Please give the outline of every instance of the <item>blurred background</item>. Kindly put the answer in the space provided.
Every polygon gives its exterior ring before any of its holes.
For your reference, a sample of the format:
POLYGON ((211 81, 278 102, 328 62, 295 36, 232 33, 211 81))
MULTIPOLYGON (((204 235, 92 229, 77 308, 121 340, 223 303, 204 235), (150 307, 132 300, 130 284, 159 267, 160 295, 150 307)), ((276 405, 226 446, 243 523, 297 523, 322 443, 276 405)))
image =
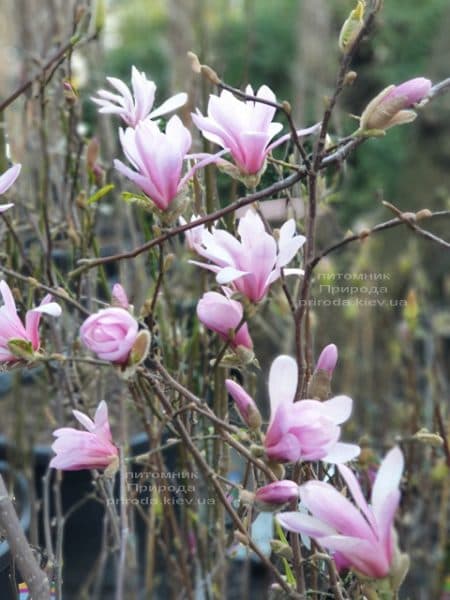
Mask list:
MULTIPOLYGON (((403 546, 413 554, 413 567, 409 580, 410 598, 439 598, 439 587, 450 569, 448 498, 450 494, 449 479, 439 449, 407 442, 422 426, 436 432, 436 405, 440 406, 448 424, 450 359, 450 255, 442 247, 417 236, 405 227, 397 227, 331 254, 319 265, 312 292, 318 303, 311 308, 310 321, 316 356, 324 344, 336 342, 340 355, 333 391, 353 396, 356 414, 346 436, 363 437, 369 462, 396 442, 403 441, 412 477, 404 493, 403 546), (355 303, 369 298, 363 286, 387 288, 374 297, 384 301, 375 307, 355 303), (331 292, 328 285, 360 287, 359 292, 331 292), (323 303, 337 298, 351 300, 345 305, 323 303)), ((210 88, 191 71, 186 54, 191 49, 233 87, 270 85, 280 101, 289 100, 297 126, 307 126, 320 120, 328 94, 332 93, 339 57, 337 42, 340 28, 354 2, 337 0, 107 0, 102 31, 92 42, 72 55, 71 70, 55 75, 61 80, 70 79, 77 94, 77 134, 80 141, 97 137, 101 144, 101 159, 107 181, 118 180, 111 170, 112 158, 121 155, 116 135, 117 121, 99 115, 89 97, 106 84, 105 75, 116 76, 128 83, 132 64, 158 84, 157 104, 173 93, 188 90, 190 99, 181 116, 189 127, 191 109, 205 109, 210 88)), ((393 128, 385 138, 372 139, 359 148, 347 163, 327 174, 322 181, 318 241, 319 250, 342 238, 349 231, 357 232, 394 216, 380 203, 385 199, 405 211, 450 209, 450 93, 425 106, 413 125, 393 128)), ((386 3, 370 37, 360 47, 353 67, 358 77, 345 91, 333 119, 332 132, 337 139, 357 129, 356 119, 370 99, 386 86, 420 75, 437 82, 450 76, 450 6, 447 0, 398 0, 386 3)), ((60 0, 0 0, 0 97, 5 97, 41 65, 57 45, 70 36, 79 2, 60 0)), ((252 324, 263 374, 276 354, 294 350, 288 311, 281 296, 275 299, 276 310, 261 312, 252 324)), ((36 121, 41 113, 28 101, 34 94, 33 88, 6 112, 8 139, 13 159, 33 166, 40 142, 36 121)), ((99 207, 104 254, 116 251, 117 232, 124 234, 125 244, 132 246, 139 240, 138 217, 120 200, 118 187, 99 207)), ((55 123, 49 147, 52 176, 56 182, 64 156, 60 107, 66 102, 57 84, 48 92, 47 116, 55 123)), ((118 272, 138 306, 146 296, 140 273, 144 263, 138 260, 133 267, 121 265, 118 272)), ((220 175, 216 184, 223 205, 244 191, 220 175)), ((192 273, 175 264, 173 277, 182 298, 192 273)), ((449 218, 425 222, 440 237, 449 238, 449 218)), ((23 193, 32 194, 40 175, 18 182, 23 193)), ((267 402, 263 376, 258 393, 263 410, 267 402)), ((304 191, 300 186, 294 192, 302 202, 304 191)), ((267 173, 262 183, 270 183, 272 175, 267 173)))

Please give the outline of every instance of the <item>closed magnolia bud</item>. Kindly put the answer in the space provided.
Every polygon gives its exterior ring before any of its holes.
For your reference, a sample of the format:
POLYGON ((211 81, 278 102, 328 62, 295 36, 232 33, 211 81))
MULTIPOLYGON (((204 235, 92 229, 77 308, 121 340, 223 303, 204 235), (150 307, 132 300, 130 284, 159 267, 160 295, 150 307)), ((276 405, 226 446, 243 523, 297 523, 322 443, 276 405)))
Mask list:
POLYGON ((126 292, 122 285, 118 283, 113 285, 112 292, 112 303, 111 301, 112 306, 120 307, 128 310, 130 306, 126 292))
POLYGON ((424 209, 422 209, 416 213, 416 220, 420 220, 426 218, 428 218, 432 216, 432 211, 426 208, 424 209))
POLYGON ((93 171, 97 160, 98 159, 100 146, 97 138, 93 137, 89 142, 87 146, 86 156, 86 160, 87 166, 90 171, 93 171))
POLYGON ((279 540, 271 540, 270 545, 273 552, 278 555, 290 561, 293 557, 293 552, 291 547, 287 544, 279 540))
POLYGON ((286 471, 283 465, 280 463, 272 461, 270 461, 266 463, 268 467, 279 480, 282 480, 285 475, 286 471))
POLYGON ((231 379, 226 379, 225 384, 228 392, 233 399, 240 415, 245 423, 252 429, 258 429, 261 427, 262 421, 261 415, 254 401, 251 397, 241 386, 231 379))
POLYGON ((331 390, 331 386, 330 385, 333 371, 334 371, 338 358, 338 351, 335 344, 328 344, 322 351, 317 361, 315 370, 308 386, 308 398, 321 400, 325 400, 330 396, 331 390))
POLYGON ((425 444, 429 445, 433 447, 442 447, 444 443, 443 438, 438 434, 429 432, 427 429, 423 428, 413 435, 413 439, 425 444))
POLYGON ((201 73, 201 66, 202 66, 197 56, 194 52, 190 51, 186 53, 190 62, 192 70, 196 73, 199 74, 201 73))
POLYGON ((255 498, 255 494, 247 490, 244 489, 239 491, 239 498, 242 503, 246 505, 252 505, 254 502, 255 498))
POLYGON ((338 42, 340 50, 345 53, 349 52, 351 50, 356 39, 362 29, 364 23, 363 18, 364 18, 365 0, 358 0, 355 9, 351 11, 349 16, 344 23, 341 29, 338 42))
POLYGON ((390 85, 379 93, 367 106, 363 112, 360 119, 360 130, 363 131, 373 130, 378 131, 385 131, 393 126, 408 123, 414 120, 417 115, 413 110, 409 110, 424 99, 428 94, 432 85, 430 80, 422 77, 409 80, 399 85, 390 85))
POLYGON ((344 80, 344 84, 347 85, 352 85, 356 79, 357 77, 357 73, 354 71, 348 71, 346 75, 344 80))
POLYGON ((330 378, 336 366, 338 358, 338 350, 336 344, 329 344, 325 347, 324 347, 317 361, 316 370, 323 370, 327 372, 330 378))
POLYGON ((256 507, 263 512, 270 512, 278 509, 285 504, 299 497, 299 486, 294 481, 288 480, 279 480, 266 485, 256 491, 255 500, 256 507))

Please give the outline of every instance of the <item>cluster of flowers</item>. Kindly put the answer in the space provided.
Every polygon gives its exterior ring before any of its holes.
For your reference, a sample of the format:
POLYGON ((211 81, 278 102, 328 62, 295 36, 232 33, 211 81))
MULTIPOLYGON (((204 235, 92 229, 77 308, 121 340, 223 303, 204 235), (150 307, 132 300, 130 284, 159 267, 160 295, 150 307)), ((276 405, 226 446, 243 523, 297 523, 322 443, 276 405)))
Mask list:
MULTIPOLYGON (((271 416, 265 435, 261 434, 267 461, 282 463, 320 460, 335 465, 355 504, 326 481, 310 481, 299 486, 292 480, 276 481, 256 490, 255 501, 260 510, 300 499, 302 510, 277 514, 278 521, 285 528, 311 537, 332 553, 339 568, 353 568, 368 577, 380 578, 389 575, 397 551, 393 523, 400 498, 399 486, 403 468, 403 456, 398 448, 391 449, 381 464, 373 486, 369 506, 355 474, 343 464, 357 457, 360 451, 359 446, 340 442, 341 424, 349 419, 353 401, 347 396, 326 397, 311 393, 308 399, 296 400, 298 364, 290 356, 279 356, 272 365, 269 377, 271 416)), ((255 185, 265 168, 267 156, 273 149, 289 139, 290 133, 274 139, 282 130, 282 125, 273 121, 275 113, 275 94, 266 86, 261 86, 253 99, 240 100, 227 90, 210 96, 206 117, 197 110, 191 118, 205 138, 221 147, 217 154, 189 154, 193 137, 177 115, 169 119, 163 133, 157 119, 185 105, 187 94, 177 94, 152 111, 157 87, 133 66, 132 73, 132 92, 120 79, 108 78, 115 92, 101 89, 93 100, 100 106, 100 112, 119 115, 127 127, 119 131, 120 142, 131 168, 119 160, 114 161, 116 169, 139 187, 160 211, 169 211, 197 170, 212 162, 249 185, 255 185), (194 163, 184 174, 185 161, 194 163), (233 165, 222 157, 231 154, 233 165)), ((232 296, 237 295, 247 304, 256 304, 265 299, 272 284, 284 275, 302 274, 302 270, 285 268, 295 258, 305 241, 304 236, 296 234, 295 221, 290 219, 274 232, 269 232, 259 214, 251 209, 239 220, 236 237, 222 229, 205 227, 200 216, 193 215, 185 238, 190 249, 208 262, 190 261, 214 273, 222 293, 208 290, 198 302, 197 315, 204 325, 219 335, 235 350, 252 351, 253 344, 244 315, 244 305, 232 296)), ((113 289, 113 304, 88 317, 79 330, 82 342, 101 359, 125 368, 140 361, 145 353, 136 346, 141 333, 124 289, 117 283, 113 289)), ((53 468, 68 470, 115 468, 119 452, 113 442, 106 403, 101 401, 93 419, 74 409, 73 414, 86 431, 66 427, 55 430, 53 468)), ((0 287, 4 302, 0 310, 0 362, 10 363, 37 358, 40 348, 39 325, 41 313, 59 317, 61 310, 48 294, 39 306, 28 311, 24 323, 19 319, 13 293, 3 280, 0 287)), ((417 78, 397 86, 390 86, 370 102, 361 116, 359 132, 378 132, 413 119, 416 113, 411 109, 429 95, 431 81, 417 78)), ((255 402, 241 386, 229 378, 225 385, 247 427, 260 430, 262 419, 255 402)), ((315 374, 330 381, 337 361, 337 348, 331 344, 325 348, 318 360, 315 374)), ((18 177, 21 167, 17 163, 0 177, 0 194, 5 193, 18 177)), ((316 126, 296 132, 300 136, 314 133, 316 126)), ((246 94, 253 97, 253 89, 248 85, 246 94)), ((0 213, 13 205, 3 204, 0 213)))

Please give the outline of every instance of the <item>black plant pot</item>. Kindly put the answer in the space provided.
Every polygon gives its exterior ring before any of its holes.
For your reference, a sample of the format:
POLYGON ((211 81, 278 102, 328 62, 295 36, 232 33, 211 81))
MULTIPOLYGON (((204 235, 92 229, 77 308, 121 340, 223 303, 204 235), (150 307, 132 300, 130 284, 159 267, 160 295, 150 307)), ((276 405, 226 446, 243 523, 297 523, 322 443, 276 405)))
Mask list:
MULTIPOLYGON (((61 490, 62 508, 64 515, 79 503, 77 509, 73 511, 65 522, 63 554, 64 558, 63 577, 64 599, 75 598, 80 589, 80 583, 84 583, 88 574, 93 568, 99 557, 102 545, 104 508, 103 504, 94 499, 90 499, 81 504, 81 500, 93 491, 93 484, 91 475, 89 471, 63 471, 61 490)), ((34 446, 35 475, 38 498, 42 498, 42 479, 46 472, 53 453, 49 446, 34 446)), ((103 583, 102 598, 109 598, 108 590, 112 590, 115 583, 114 565, 108 560, 104 574, 103 583)), ((131 451, 134 456, 148 451, 148 439, 145 432, 132 437, 130 444, 131 451)), ((116 481, 115 495, 118 500, 118 482, 116 481)), ((50 509, 53 517, 55 513, 53 503, 50 509)), ((43 535, 42 524, 40 534, 43 535)), ((139 528, 142 532, 144 527, 139 528)))

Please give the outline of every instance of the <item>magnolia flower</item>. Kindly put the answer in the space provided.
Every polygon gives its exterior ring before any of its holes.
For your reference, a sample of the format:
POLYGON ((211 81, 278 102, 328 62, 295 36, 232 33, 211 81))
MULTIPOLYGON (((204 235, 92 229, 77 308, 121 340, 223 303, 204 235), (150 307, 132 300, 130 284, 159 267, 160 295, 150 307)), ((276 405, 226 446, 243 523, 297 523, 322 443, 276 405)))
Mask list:
POLYGON ((217 155, 197 155, 203 158, 196 164, 182 177, 183 164, 185 160, 193 156, 186 156, 192 142, 191 134, 178 117, 174 115, 167 123, 166 132, 162 133, 154 122, 149 119, 142 121, 133 129, 119 130, 120 139, 124 153, 135 170, 128 167, 119 160, 115 160, 114 164, 117 170, 137 185, 154 203, 160 210, 166 210, 188 181, 198 169, 217 159, 217 155))
POLYGON ((389 574, 394 559, 395 547, 393 531, 393 521, 400 499, 399 485, 403 469, 404 461, 401 450, 396 446, 385 457, 378 471, 371 493, 371 505, 367 504, 357 479, 350 469, 342 465, 338 467, 354 503, 341 494, 330 484, 318 481, 310 481, 300 486, 300 498, 303 505, 311 512, 312 516, 296 512, 282 513, 276 516, 282 526, 290 531, 301 533, 314 538, 319 544, 332 552, 339 569, 351 567, 370 578, 382 578, 389 574))
MULTIPOLYGON (((21 170, 21 164, 15 164, 0 176, 0 195, 4 194, 14 183, 19 175, 21 170)), ((15 205, 12 203, 0 205, 0 213, 2 213, 15 205)))
POLYGON ((112 77, 107 77, 108 82, 117 90, 118 94, 105 90, 98 90, 98 98, 93 97, 91 98, 96 104, 100 106, 99 113, 110 113, 119 115, 126 124, 131 127, 136 127, 139 122, 147 118, 156 119, 179 108, 185 104, 187 100, 187 93, 182 93, 176 94, 163 103, 159 108, 152 111, 156 89, 155 82, 147 80, 145 72, 139 72, 133 65, 131 79, 133 95, 129 88, 122 80, 112 77))
POLYGON ((73 415, 87 431, 81 431, 74 428, 66 427, 55 430, 52 434, 57 438, 53 443, 52 448, 56 455, 50 462, 50 467, 63 470, 71 471, 87 469, 106 469, 118 460, 118 448, 113 445, 108 416, 107 402, 103 401, 98 406, 93 421, 85 414, 77 410, 73 410, 73 415))
MULTIPOLYGON (((276 147, 290 138, 290 134, 284 136, 271 143, 272 138, 282 130, 283 124, 272 122, 276 108, 263 103, 250 100, 246 101, 239 100, 229 91, 223 90, 219 96, 210 95, 207 112, 208 116, 203 116, 198 109, 196 114, 192 114, 193 121, 205 138, 222 147, 228 149, 241 173, 245 175, 255 175, 263 169, 267 155, 276 147)), ((255 96, 271 102, 276 102, 276 96, 268 86, 262 85, 255 96)), ((314 127, 296 132, 300 136, 309 134, 317 130, 315 125, 314 127)), ((249 84, 245 91, 247 95, 254 95, 253 89, 249 84)))
POLYGON ((206 292, 199 301, 197 305, 197 315, 200 321, 208 328, 217 333, 225 340, 230 340, 230 345, 234 348, 241 346, 251 350, 253 345, 246 322, 237 329, 243 318, 243 309, 242 304, 219 293, 215 292, 206 292))
POLYGON ((414 111, 409 109, 424 99, 430 91, 432 84, 430 80, 421 77, 409 80, 397 86, 391 85, 386 88, 375 97, 367 106, 363 112, 360 119, 360 130, 386 130, 393 126, 411 122, 415 119, 417 115, 414 111))
POLYGON ((121 307, 110 307, 101 310, 87 318, 82 325, 80 329, 80 337, 84 345, 101 359, 120 365, 126 364, 138 336, 138 323, 127 310, 121 307))
POLYGON ((254 401, 251 397, 241 386, 231 379, 225 379, 225 385, 227 390, 235 402, 237 409, 243 420, 251 429, 257 429, 261 426, 262 420, 261 415, 254 401))
MULTIPOLYGON (((197 253, 211 261, 213 265, 190 261, 217 274, 216 279, 220 285, 232 284, 233 289, 240 292, 252 302, 258 302, 264 298, 271 284, 281 276, 281 269, 291 261, 305 241, 305 237, 301 235, 295 235, 295 219, 288 220, 280 229, 277 241, 274 237, 266 232, 261 218, 254 212, 249 210, 244 217, 239 220, 238 231, 240 241, 226 231, 213 228, 211 232, 204 228, 200 244, 195 242, 194 247, 197 253)), ((289 272, 302 273, 298 269, 289 272)))
POLYGON ((38 350, 40 346, 39 325, 41 314, 48 314, 56 317, 61 314, 61 307, 56 303, 51 301, 52 295, 46 295, 39 306, 28 311, 25 317, 25 326, 17 314, 17 308, 11 290, 5 281, 0 281, 0 292, 4 301, 4 305, 0 307, 0 362, 12 362, 20 360, 22 354, 24 358, 32 358, 33 352, 38 350))
POLYGON ((316 370, 321 370, 326 371, 329 376, 331 377, 336 366, 338 358, 338 352, 336 344, 330 344, 324 347, 317 361, 316 366, 316 370))
POLYGON ((346 396, 337 396, 324 402, 309 400, 294 401, 297 385, 297 365, 295 360, 288 356, 281 355, 272 364, 269 376, 269 392, 271 408, 270 420, 264 443, 267 455, 270 459, 282 462, 289 462, 313 460, 321 460, 331 463, 347 462, 359 455, 360 449, 357 445, 338 442, 342 428, 338 426, 349 418, 352 408, 352 399, 346 396))
POLYGON ((299 486, 294 481, 288 480, 280 480, 268 484, 258 489, 255 494, 255 501, 260 511, 261 510, 271 510, 277 506, 282 505, 298 498, 299 496, 299 486))

